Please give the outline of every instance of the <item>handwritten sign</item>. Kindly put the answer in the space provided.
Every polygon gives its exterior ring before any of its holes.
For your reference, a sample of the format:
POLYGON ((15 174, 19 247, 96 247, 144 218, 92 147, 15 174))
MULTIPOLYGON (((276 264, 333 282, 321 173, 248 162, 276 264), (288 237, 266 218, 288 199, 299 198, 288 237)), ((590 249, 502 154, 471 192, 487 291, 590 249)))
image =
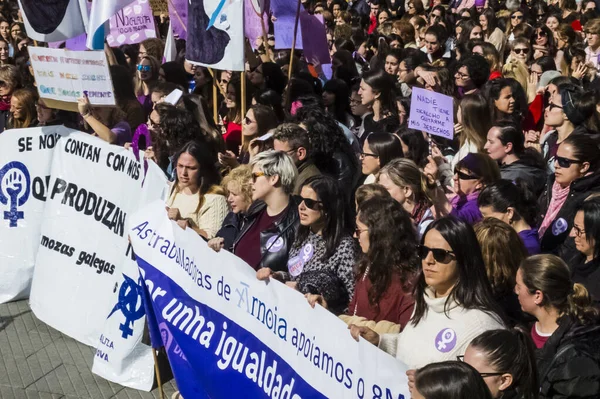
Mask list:
POLYGON ((427 132, 427 133, 449 139, 453 139, 454 127, 454 121, 453 98, 436 92, 414 87, 412 91, 409 124, 409 128, 427 132))
POLYGON ((78 98, 82 96, 85 90, 92 105, 115 105, 115 100, 113 92, 113 87, 106 58, 104 51, 75 51, 37 47, 28 47, 29 53, 40 98, 68 103, 76 103, 78 98))
POLYGON ((148 0, 136 0, 117 12, 114 16, 110 18, 110 33, 107 37, 108 44, 113 47, 119 46, 125 44, 134 44, 139 43, 148 38, 156 38, 156 32, 153 11, 148 0))

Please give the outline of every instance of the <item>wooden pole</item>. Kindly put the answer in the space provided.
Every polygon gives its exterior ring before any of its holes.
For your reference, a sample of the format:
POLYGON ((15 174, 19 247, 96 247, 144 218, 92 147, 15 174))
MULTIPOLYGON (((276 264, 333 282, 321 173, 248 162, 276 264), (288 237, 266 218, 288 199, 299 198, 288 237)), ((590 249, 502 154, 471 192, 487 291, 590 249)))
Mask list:
POLYGON ((153 347, 152 350, 154 360, 155 370, 159 392, 159 395, 160 399, 164 399, 164 394, 161 380, 156 351, 153 347))
POLYGON ((244 124, 243 122, 246 115, 246 80, 245 71, 242 71, 241 74, 241 115, 242 121, 241 119, 242 133, 242 141, 244 137, 243 132, 244 128, 244 124))
MULTIPOLYGON (((288 68, 288 82, 291 80, 293 65, 294 56, 296 43, 296 38, 298 30, 299 17, 301 4, 301 0, 298 0, 297 4, 297 8, 295 17, 294 28, 294 34, 293 38, 291 51, 290 56, 290 62, 288 68)), ((288 84, 288 90, 286 94, 286 104, 289 105, 289 82, 288 84)))
POLYGON ((217 85, 213 83, 213 116, 215 124, 216 125, 220 124, 219 123, 218 114, 218 96, 217 85))

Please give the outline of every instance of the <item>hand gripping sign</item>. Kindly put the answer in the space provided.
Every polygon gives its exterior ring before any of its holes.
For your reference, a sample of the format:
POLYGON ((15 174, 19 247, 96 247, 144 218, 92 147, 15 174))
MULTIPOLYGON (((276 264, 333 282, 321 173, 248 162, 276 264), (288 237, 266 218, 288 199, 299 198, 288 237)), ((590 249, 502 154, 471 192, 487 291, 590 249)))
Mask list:
MULTIPOLYGON (((146 124, 141 124, 137 128, 133 138, 131 146, 135 157, 138 162, 140 162, 139 147, 139 143, 140 137, 145 137, 145 148, 150 148, 152 144, 151 137, 150 133, 146 124)), ((142 181, 142 186, 144 185, 146 174, 148 170, 148 162, 144 157, 143 169, 144 167, 144 177, 142 181)))

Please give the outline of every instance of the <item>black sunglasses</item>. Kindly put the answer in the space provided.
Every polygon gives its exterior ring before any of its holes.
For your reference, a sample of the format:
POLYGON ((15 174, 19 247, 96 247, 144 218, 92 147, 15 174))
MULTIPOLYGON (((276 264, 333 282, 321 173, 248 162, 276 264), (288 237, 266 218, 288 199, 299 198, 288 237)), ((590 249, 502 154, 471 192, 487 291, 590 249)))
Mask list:
POLYGON ((562 168, 568 168, 573 164, 580 164, 583 162, 582 161, 570 159, 569 158, 561 157, 556 155, 554 159, 558 165, 562 168))
POLYGON ((516 48, 513 50, 515 53, 516 54, 520 54, 522 51, 524 54, 528 54, 529 53, 529 49, 527 48, 516 48))
POLYGON ((549 103, 548 105, 549 111, 550 111, 555 108, 563 109, 563 107, 559 105, 553 103, 549 103))
POLYGON ((430 248, 426 246, 422 245, 417 245, 417 254, 421 259, 425 259, 431 251, 436 262, 443 263, 445 264, 450 262, 455 256, 453 251, 448 251, 443 249, 437 248, 430 248))
POLYGON ((322 204, 322 201, 319 201, 308 198, 305 198, 299 195, 294 195, 293 198, 294 200, 298 206, 303 202, 307 208, 312 210, 316 210, 320 209, 318 204, 322 204))
POLYGON ((522 19, 525 17, 521 15, 520 16, 518 15, 513 15, 512 17, 511 15, 511 19, 522 19))
POLYGON ((480 178, 481 177, 473 176, 469 175, 463 172, 462 172, 456 168, 455 167, 454 174, 458 175, 459 179, 464 180, 476 180, 480 178))
MULTIPOLYGON (((499 376, 508 373, 498 372, 489 372, 485 373, 479 373, 482 378, 484 378, 494 376, 499 376)), ((461 362, 464 362, 464 355, 459 355, 458 357, 457 355, 457 360, 461 362)))

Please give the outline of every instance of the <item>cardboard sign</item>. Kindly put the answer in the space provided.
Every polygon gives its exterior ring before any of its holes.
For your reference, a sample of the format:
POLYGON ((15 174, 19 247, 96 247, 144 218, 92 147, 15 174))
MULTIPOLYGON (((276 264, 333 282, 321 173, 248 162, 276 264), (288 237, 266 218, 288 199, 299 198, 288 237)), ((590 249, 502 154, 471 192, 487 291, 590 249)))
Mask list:
POLYGON ((414 87, 412 91, 409 124, 409 128, 422 131, 451 140, 454 133, 454 119, 453 98, 436 92, 414 87))

